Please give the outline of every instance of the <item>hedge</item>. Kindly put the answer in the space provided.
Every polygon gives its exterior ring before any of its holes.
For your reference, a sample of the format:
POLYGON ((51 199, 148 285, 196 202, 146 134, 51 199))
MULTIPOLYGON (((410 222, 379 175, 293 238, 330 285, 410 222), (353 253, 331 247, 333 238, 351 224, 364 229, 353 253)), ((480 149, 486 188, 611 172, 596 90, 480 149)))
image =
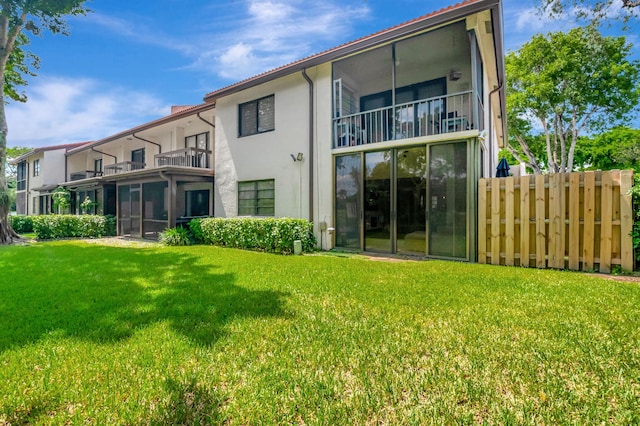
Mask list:
POLYGON ((312 252, 316 245, 316 239, 313 233, 313 224, 306 219, 278 218, 205 218, 192 221, 189 227, 195 239, 207 244, 244 249, 257 250, 276 253, 289 254, 293 252, 295 240, 300 240, 302 244, 302 252, 312 252))
POLYGON ((97 238, 105 236, 115 235, 116 231, 115 222, 115 218, 111 216, 87 215, 41 215, 39 216, 33 216, 33 229, 37 238, 43 240, 75 237, 90 238, 97 238))
POLYGON ((33 232, 33 216, 21 215, 13 215, 9 217, 11 222, 11 226, 14 231, 19 234, 28 233, 33 232))

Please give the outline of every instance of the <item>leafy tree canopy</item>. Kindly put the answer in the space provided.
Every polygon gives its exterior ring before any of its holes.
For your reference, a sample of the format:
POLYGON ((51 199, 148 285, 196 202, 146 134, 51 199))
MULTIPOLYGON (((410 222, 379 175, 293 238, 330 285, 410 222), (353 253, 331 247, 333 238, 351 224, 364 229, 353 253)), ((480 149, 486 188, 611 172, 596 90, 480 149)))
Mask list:
POLYGON ((630 58, 631 45, 627 43, 625 37, 603 37, 594 25, 572 29, 567 33, 559 32, 543 35, 536 35, 519 50, 508 54, 506 58, 507 90, 507 109, 510 132, 506 148, 518 161, 523 162, 536 173, 547 172, 565 172, 573 170, 577 144, 581 136, 603 131, 614 126, 628 122, 631 113, 640 101, 640 63, 630 58), (545 153, 541 156, 539 148, 542 141, 545 153))
POLYGON ((569 12, 575 15, 580 19, 589 21, 593 24, 599 24, 603 22, 609 22, 617 20, 625 24, 631 19, 637 19, 640 14, 640 0, 536 0, 536 4, 541 14, 553 17, 559 17, 564 15, 569 12))

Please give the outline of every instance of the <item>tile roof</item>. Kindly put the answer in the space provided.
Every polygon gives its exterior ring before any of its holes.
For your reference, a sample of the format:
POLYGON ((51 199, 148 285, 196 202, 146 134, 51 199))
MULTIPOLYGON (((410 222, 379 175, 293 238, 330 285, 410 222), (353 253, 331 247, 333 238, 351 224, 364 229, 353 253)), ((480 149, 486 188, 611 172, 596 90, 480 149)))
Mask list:
MULTIPOLYGON (((385 35, 405 29, 410 28, 417 24, 426 24, 438 17, 445 15, 446 16, 453 14, 449 19, 456 19, 460 17, 466 16, 463 10, 468 6, 477 5, 482 6, 486 9, 499 4, 501 0, 465 0, 458 3, 424 15, 394 26, 357 39, 298 60, 224 87, 215 91, 208 93, 204 98, 205 102, 214 102, 216 98, 236 91, 251 85, 261 83, 268 77, 277 75, 281 72, 286 71, 293 73, 306 66, 313 66, 326 61, 334 59, 342 53, 346 54, 350 49, 360 47, 365 48, 369 46, 369 41, 377 41, 384 38, 385 35), (459 16, 455 15, 456 11, 460 11, 459 16)), ((468 13, 475 13, 475 9, 468 13)))
POLYGON ((52 146, 41 147, 35 148, 28 152, 12 160, 11 162, 14 163, 21 161, 26 158, 34 154, 41 152, 63 149, 67 151, 90 143, 93 141, 86 141, 84 142, 72 143, 56 145, 52 146))

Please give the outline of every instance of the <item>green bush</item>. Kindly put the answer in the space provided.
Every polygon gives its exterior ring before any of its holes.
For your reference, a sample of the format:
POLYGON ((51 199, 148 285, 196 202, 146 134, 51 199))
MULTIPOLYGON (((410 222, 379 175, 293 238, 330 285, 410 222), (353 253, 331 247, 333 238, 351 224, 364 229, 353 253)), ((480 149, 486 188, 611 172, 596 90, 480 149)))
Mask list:
POLYGON ((33 232, 33 216, 21 215, 14 215, 10 216, 11 224, 12 229, 18 234, 29 233, 33 232))
POLYGON ((310 252, 314 250, 316 243, 312 223, 303 219, 279 218, 204 218, 200 222, 203 243, 235 248, 258 250, 286 254, 293 253, 294 240, 301 240, 303 252, 310 252))
POLYGON ((37 238, 43 240, 75 237, 90 238, 97 238, 109 235, 114 235, 113 229, 110 229, 109 222, 106 217, 97 215, 84 215, 80 216, 74 215, 42 215, 40 216, 33 216, 33 230, 36 234, 37 238))
POLYGON ((202 218, 197 218, 193 219, 189 222, 189 229, 191 233, 193 239, 195 243, 200 244, 204 243, 204 234, 202 228, 202 218))
POLYGON ((185 246, 191 244, 191 241, 188 230, 184 228, 178 227, 177 228, 167 229, 159 234, 159 242, 164 245, 171 246, 185 246))

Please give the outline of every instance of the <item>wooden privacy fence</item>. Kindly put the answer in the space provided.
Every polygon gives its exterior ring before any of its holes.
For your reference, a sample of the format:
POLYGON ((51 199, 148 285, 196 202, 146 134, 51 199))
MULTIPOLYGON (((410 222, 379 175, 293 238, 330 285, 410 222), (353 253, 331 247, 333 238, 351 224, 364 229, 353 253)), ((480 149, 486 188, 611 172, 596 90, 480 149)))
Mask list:
POLYGON ((478 189, 478 262, 496 264, 530 267, 566 269, 610 273, 613 265, 619 265, 623 270, 632 271, 634 263, 631 233, 633 221, 632 202, 628 192, 633 183, 633 171, 614 170, 603 172, 566 173, 546 175, 532 175, 517 177, 480 179, 478 189))

